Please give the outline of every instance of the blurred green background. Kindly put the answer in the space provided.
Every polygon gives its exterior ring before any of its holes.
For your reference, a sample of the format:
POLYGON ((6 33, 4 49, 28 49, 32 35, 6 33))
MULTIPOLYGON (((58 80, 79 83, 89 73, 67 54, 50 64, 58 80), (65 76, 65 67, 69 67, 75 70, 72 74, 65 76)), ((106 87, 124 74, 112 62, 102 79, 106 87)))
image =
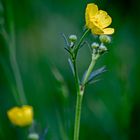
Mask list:
MULTIPOLYGON (((48 130, 45 140, 72 140, 73 138, 74 115, 75 111, 76 94, 74 80, 68 64, 68 56, 64 48, 64 42, 60 33, 65 33, 66 35, 75 34, 80 37, 83 32, 83 28, 85 24, 84 15, 86 5, 90 2, 94 2, 102 9, 106 10, 112 18, 113 22, 111 26, 115 28, 115 33, 112 37, 112 44, 109 48, 109 53, 103 56, 97 63, 96 68, 106 65, 109 71, 102 76, 102 80, 98 83, 87 87, 83 102, 80 135, 80 140, 134 140, 140 140, 140 61, 140 41, 140 16, 140 1, 138 0, 82 0, 19 0, 1 0, 0 9, 0 21, 5 18, 5 8, 11 6, 12 3, 15 22, 16 42, 17 59, 19 66, 23 82, 25 92, 28 100, 28 104, 34 106, 35 117, 39 131, 43 131, 46 127, 48 130)), ((8 53, 5 44, 1 35, 0 36, 0 118, 0 140, 26 140, 28 133, 28 128, 21 128, 13 126, 9 121, 6 114, 7 110, 17 105, 13 95, 9 81, 15 86, 15 83, 9 61, 8 53)), ((90 50, 85 46, 80 52, 78 59, 78 67, 81 78, 90 61, 90 50)), ((88 39, 91 44, 94 40, 94 37, 90 34, 88 39)))

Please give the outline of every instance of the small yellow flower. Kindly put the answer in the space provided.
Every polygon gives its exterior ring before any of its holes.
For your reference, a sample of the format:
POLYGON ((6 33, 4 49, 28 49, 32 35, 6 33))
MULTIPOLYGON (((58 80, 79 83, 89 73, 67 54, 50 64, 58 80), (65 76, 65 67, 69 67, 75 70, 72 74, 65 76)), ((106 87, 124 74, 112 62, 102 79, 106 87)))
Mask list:
POLYGON ((14 125, 21 126, 21 127, 26 126, 32 124, 33 120, 33 108, 31 106, 25 105, 21 107, 15 107, 9 110, 7 113, 9 119, 14 125))
POLYGON ((95 34, 99 35, 104 34, 109 35, 114 33, 114 28, 105 28, 108 27, 112 22, 112 21, 111 17, 107 14, 108 13, 102 10, 98 10, 98 6, 96 4, 92 3, 91 3, 87 5, 86 12, 85 11, 86 26, 87 28, 91 29, 92 33, 95 34))

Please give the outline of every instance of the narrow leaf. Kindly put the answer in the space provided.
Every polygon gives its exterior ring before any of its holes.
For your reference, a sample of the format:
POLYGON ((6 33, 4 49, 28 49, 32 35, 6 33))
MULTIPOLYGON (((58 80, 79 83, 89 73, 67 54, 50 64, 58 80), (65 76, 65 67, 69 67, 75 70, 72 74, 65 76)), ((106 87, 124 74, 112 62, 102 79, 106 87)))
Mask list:
POLYGON ((74 67, 72 62, 70 58, 68 60, 71 70, 74 76, 74 67))
POLYGON ((87 82, 87 83, 91 83, 96 77, 107 71, 105 66, 102 67, 98 69, 93 71, 90 76, 87 82))
POLYGON ((85 45, 87 45, 87 46, 92 54, 93 51, 91 47, 87 41, 85 41, 81 44, 80 48, 81 48, 85 45))
POLYGON ((70 45, 67 38, 65 34, 63 32, 62 36, 65 42, 66 47, 69 49, 70 45))
POLYGON ((89 82, 87 83, 89 84, 93 84, 98 82, 102 80, 100 79, 95 79, 97 80, 93 80, 89 82))
POLYGON ((72 55, 71 51, 69 49, 65 48, 64 49, 71 55, 72 55))
POLYGON ((88 42, 86 40, 86 43, 91 53, 93 52, 93 50, 88 42))
POLYGON ((83 75, 81 83, 83 83, 84 80, 87 72, 87 70, 86 70, 83 75))

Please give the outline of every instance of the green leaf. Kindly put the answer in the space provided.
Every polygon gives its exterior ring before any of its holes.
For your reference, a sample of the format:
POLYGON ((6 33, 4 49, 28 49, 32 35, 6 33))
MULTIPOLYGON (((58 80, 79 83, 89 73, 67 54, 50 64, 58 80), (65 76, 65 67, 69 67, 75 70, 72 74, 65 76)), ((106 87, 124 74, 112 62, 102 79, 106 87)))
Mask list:
POLYGON ((74 67, 72 62, 70 58, 68 60, 71 70, 74 76, 74 67))
POLYGON ((106 72, 107 71, 106 66, 104 66, 98 69, 93 71, 90 75, 87 82, 85 83, 88 84, 94 83, 100 80, 95 80, 96 77, 106 72))
POLYGON ((71 55, 72 55, 71 51, 67 48, 65 47, 64 49, 71 55))
POLYGON ((64 40, 66 48, 69 49, 70 47, 70 45, 67 38, 65 34, 63 32, 62 36, 64 40))
POLYGON ((102 80, 100 79, 95 79, 97 80, 93 80, 89 82, 87 83, 89 84, 93 84, 98 82, 102 80))

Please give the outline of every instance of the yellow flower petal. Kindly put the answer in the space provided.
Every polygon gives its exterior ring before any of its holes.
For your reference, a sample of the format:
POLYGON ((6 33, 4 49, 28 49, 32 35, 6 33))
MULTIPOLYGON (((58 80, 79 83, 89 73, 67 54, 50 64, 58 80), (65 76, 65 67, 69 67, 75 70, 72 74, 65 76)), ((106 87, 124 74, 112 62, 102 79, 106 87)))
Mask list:
POLYGON ((93 34, 98 35, 105 33, 103 31, 103 30, 98 27, 94 25, 94 26, 91 30, 93 34))
POLYGON ((14 125, 21 126, 21 127, 24 126, 30 125, 33 121, 33 108, 31 106, 25 105, 21 107, 15 107, 9 110, 7 113, 9 119, 14 125))
POLYGON ((91 28, 91 24, 90 19, 91 18, 97 14, 98 10, 98 6, 93 3, 89 4, 88 4, 86 8, 85 16, 86 22, 86 26, 89 28, 91 28))
POLYGON ((99 10, 96 16, 95 15, 95 20, 98 21, 98 26, 99 24, 100 28, 104 28, 108 26, 112 23, 112 21, 111 17, 107 14, 108 13, 102 10, 99 10))
POLYGON ((13 108, 7 112, 8 117, 14 125, 15 121, 16 123, 16 119, 15 114, 19 114, 20 112, 20 108, 19 107, 15 107, 13 108))
POLYGON ((99 35, 104 34, 112 34, 114 33, 114 29, 112 28, 107 28, 112 22, 112 18, 109 16, 107 12, 102 10, 98 10, 98 6, 93 3, 90 3, 89 5, 88 3, 85 14, 86 26, 87 28, 91 29, 92 33, 95 34, 99 35))
POLYGON ((24 125, 27 124, 31 124, 33 120, 33 108, 30 106, 23 106, 22 108, 24 119, 24 125))
POLYGON ((109 35, 113 34, 115 30, 113 29, 115 28, 107 28, 103 29, 104 34, 109 35))
POLYGON ((88 12, 90 17, 91 17, 96 15, 98 11, 98 6, 93 3, 89 4, 88 3, 86 10, 87 14, 88 12))

